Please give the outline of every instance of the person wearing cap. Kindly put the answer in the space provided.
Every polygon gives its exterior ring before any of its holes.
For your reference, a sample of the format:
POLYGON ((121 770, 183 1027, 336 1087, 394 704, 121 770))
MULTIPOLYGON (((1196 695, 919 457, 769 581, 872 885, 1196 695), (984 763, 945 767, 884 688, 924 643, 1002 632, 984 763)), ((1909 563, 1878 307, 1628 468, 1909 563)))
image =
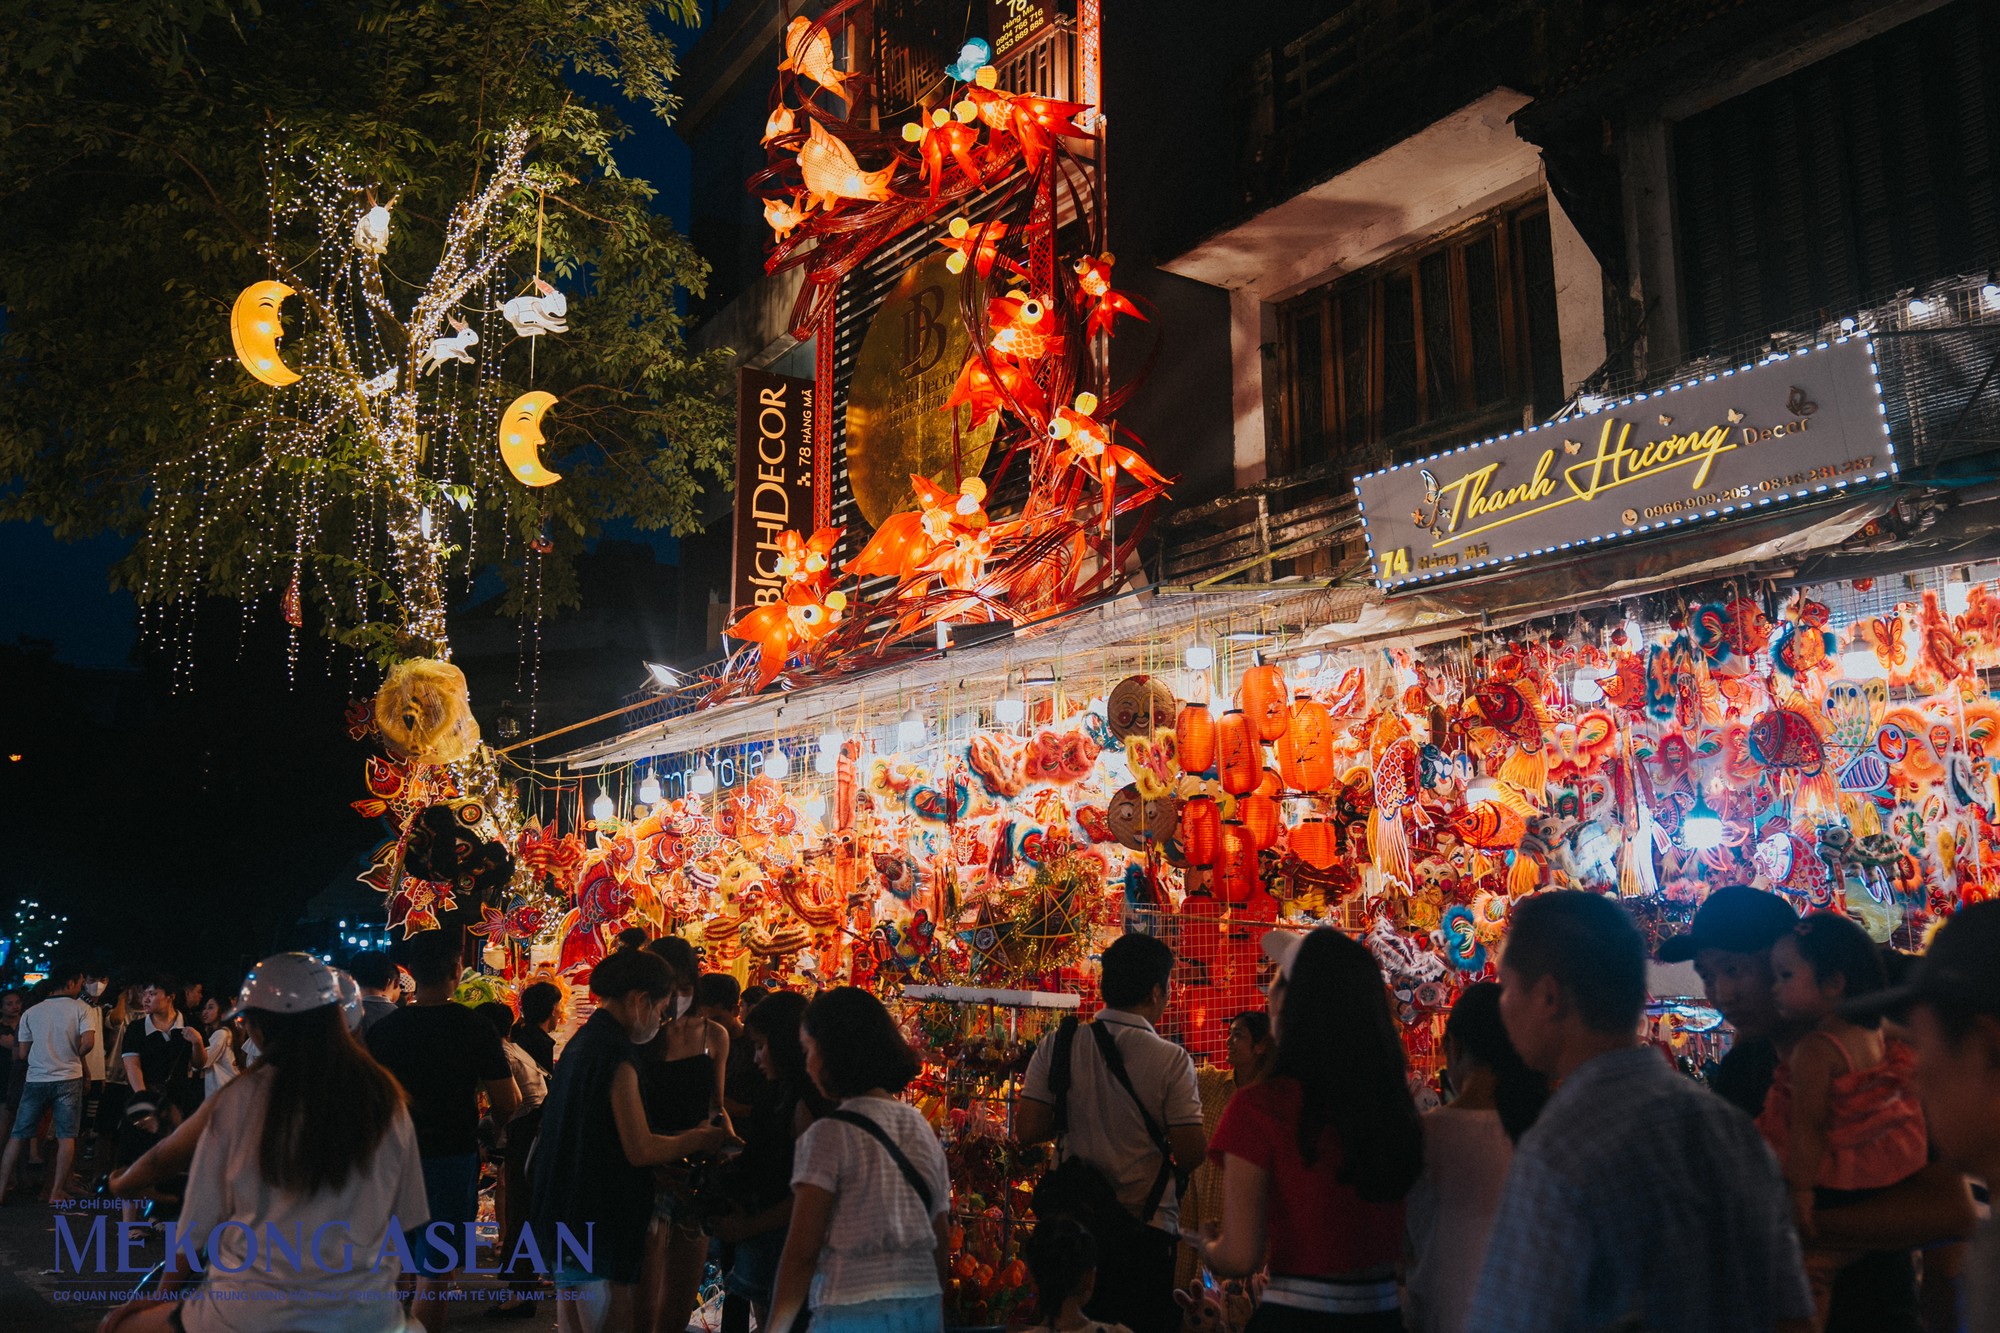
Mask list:
POLYGON ((1207 1147, 1195 1068, 1186 1049, 1160 1036, 1155 1027, 1168 1009, 1175 956, 1169 945, 1149 935, 1128 933, 1107 946, 1102 955, 1101 988, 1104 1007, 1089 1025, 1067 1024, 1069 1040, 1060 1034, 1040 1044, 1031 1059, 1016 1107, 1015 1131, 1023 1147, 1056 1138, 1061 1161, 1080 1160, 1102 1173, 1130 1220, 1129 1235, 1106 1236, 1096 1291, 1085 1311, 1095 1320, 1126 1325, 1137 1333, 1174 1333, 1182 1316, 1174 1297, 1174 1271, 1178 1252, 1180 1179, 1201 1162, 1207 1147), (1060 1092, 1051 1084, 1057 1049, 1068 1049, 1068 1082, 1060 1092), (1105 1058, 1107 1045, 1122 1062, 1122 1079, 1105 1058), (1064 1103, 1064 1127, 1058 1131, 1058 1101, 1064 1103))
MULTIPOLYGON (((1690 962, 1701 979, 1707 1000, 1733 1029, 1733 1044, 1708 1079, 1711 1089, 1754 1119, 1762 1113, 1777 1071, 1779 1045, 1804 1035, 1788 1027, 1778 1011, 1770 953, 1779 939, 1797 930, 1799 914, 1784 897, 1746 885, 1727 885, 1714 889, 1695 912, 1688 931, 1661 942, 1657 957, 1664 963, 1690 962)), ((1913 1249, 1969 1235, 1973 1220, 1971 1197, 1960 1172, 1935 1162, 1906 1182, 1827 1214, 1816 1223, 1821 1242, 1861 1252, 1835 1279, 1826 1327, 1834 1333, 1915 1333, 1922 1327, 1913 1249)))
POLYGON ((337 1330, 341 1333, 406 1333, 410 1326, 396 1297, 403 1229, 429 1221, 414 1127, 396 1081, 350 1037, 333 971, 307 954, 278 954, 259 963, 244 984, 239 1007, 263 1055, 134 1166, 113 1175, 112 1191, 129 1198, 185 1159, 189 1179, 175 1236, 208 1249, 205 1271, 192 1273, 178 1238, 164 1296, 135 1299, 106 1316, 100 1333, 241 1333, 277 1329, 337 1330))
MULTIPOLYGON (((1915 1080, 1934 1148, 1945 1165, 1983 1180, 1990 1189, 2000 1182, 2000 900, 1969 905, 1945 922, 1905 983, 1844 1006, 1843 1013, 1858 1021, 1887 1014, 1902 1021, 1915 1058, 1915 1080)), ((1966 1333, 2000 1333, 2000 1213, 1978 1225, 1964 1278, 1962 1322, 1966 1333)))
POLYGON ((1219 1278, 1246 1277, 1269 1265, 1259 1318, 1277 1329, 1401 1332, 1403 1325, 1396 1267, 1403 1253, 1404 1198, 1420 1174, 1425 1136, 1408 1083, 1407 1063, 1377 961, 1361 943, 1328 926, 1303 935, 1274 929, 1265 936, 1262 949, 1280 965, 1269 989, 1269 1010, 1278 1048, 1273 1073, 1232 1096, 1209 1146, 1210 1158, 1222 1167, 1222 1223, 1197 1247, 1204 1262, 1219 1278))
POLYGON ((1627 910, 1610 897, 1553 890, 1521 899, 1514 908, 1501 965, 1501 1020, 1523 1061, 1559 1085, 1536 1120, 1518 1140, 1466 1325, 1470 1333, 1573 1333, 1627 1326, 1655 1333, 1761 1333, 1804 1325, 1814 1312, 1787 1192, 1776 1161, 1750 1119, 1679 1074, 1640 1035, 1647 990, 1645 945, 1627 910))

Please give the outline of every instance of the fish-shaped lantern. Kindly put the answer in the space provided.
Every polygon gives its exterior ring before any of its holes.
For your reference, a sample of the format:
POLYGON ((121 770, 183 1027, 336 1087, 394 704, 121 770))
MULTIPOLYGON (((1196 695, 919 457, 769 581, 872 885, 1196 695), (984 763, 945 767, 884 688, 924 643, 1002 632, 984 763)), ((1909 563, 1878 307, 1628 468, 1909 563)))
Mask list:
POLYGON ((799 150, 798 161, 806 192, 807 206, 831 210, 843 199, 872 202, 889 199, 894 164, 875 172, 863 171, 847 144, 827 131, 818 119, 810 121, 808 140, 799 150))
POLYGON ((778 66, 779 70, 795 72, 841 100, 844 107, 850 100, 843 87, 851 75, 835 69, 831 37, 827 31, 803 15, 792 19, 786 31, 785 44, 786 57, 778 66))
POLYGON ((1110 270, 1115 261, 1113 255, 1108 252, 1094 257, 1086 256, 1078 260, 1075 265, 1079 288, 1093 303, 1086 330, 1091 335, 1113 333, 1116 316, 1123 314, 1145 321, 1146 317, 1128 297, 1112 289, 1110 282, 1110 270))

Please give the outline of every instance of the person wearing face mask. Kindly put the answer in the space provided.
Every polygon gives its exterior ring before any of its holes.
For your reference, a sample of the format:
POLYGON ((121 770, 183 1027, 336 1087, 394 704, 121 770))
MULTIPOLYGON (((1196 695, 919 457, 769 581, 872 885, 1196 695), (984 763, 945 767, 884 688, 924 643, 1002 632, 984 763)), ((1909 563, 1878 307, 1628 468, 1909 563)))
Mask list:
MULTIPOLYGON (((700 968, 692 946, 685 939, 671 936, 651 941, 644 949, 665 961, 673 973, 673 993, 661 1031, 634 1058, 649 1128, 658 1135, 678 1135, 710 1121, 734 1132, 724 1105, 725 1076, 729 1060, 729 1031, 707 1017, 695 1003, 700 968)), ((698 1301, 698 1288, 707 1261, 708 1241, 692 1203, 689 1169, 677 1164, 656 1172, 655 1206, 640 1289, 638 1326, 656 1331, 685 1329, 698 1301)))
POLYGON ((556 1304, 560 1333, 581 1333, 585 1329, 627 1333, 638 1327, 632 1315, 654 1200, 653 1168, 696 1153, 720 1151, 738 1142, 722 1125, 704 1125, 667 1137, 649 1128, 635 1063, 639 1048, 657 1037, 677 978, 665 959, 643 950, 619 950, 597 965, 588 978, 597 1009, 562 1049, 547 1098, 531 1170, 531 1205, 527 1221, 549 1258, 559 1224, 577 1236, 593 1236, 588 1268, 561 1266, 554 1275, 561 1297, 556 1304))

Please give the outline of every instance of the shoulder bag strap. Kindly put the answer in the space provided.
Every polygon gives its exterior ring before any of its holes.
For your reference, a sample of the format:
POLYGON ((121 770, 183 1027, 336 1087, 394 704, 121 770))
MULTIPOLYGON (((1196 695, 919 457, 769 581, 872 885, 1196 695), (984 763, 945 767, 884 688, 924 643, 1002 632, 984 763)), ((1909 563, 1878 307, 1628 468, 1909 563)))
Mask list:
POLYGON ((929 1185, 900 1148, 880 1125, 870 1117, 845 1109, 836 1109, 829 1112, 826 1118, 837 1120, 860 1128, 876 1140, 889 1155, 922 1203, 927 1218, 933 1214, 935 1198, 929 1185))
POLYGON ((1054 1035, 1048 1077, 1050 1091, 1054 1098, 1053 1119, 1054 1136, 1059 1142, 1066 1134, 1068 1122, 1069 1093, 1072 1082, 1072 1053, 1078 1021, 1073 1015, 1061 1020, 1054 1035))
POLYGON ((1149 1138, 1161 1157, 1161 1163, 1139 1221, 1148 1225, 1163 1198, 1169 1178, 1183 1183, 1172 1153, 1172 1148, 1163 1128, 1150 1112, 1133 1085, 1114 1037, 1105 1024, 1093 1022, 1090 1026, 1100 1054, 1113 1076, 1132 1099, 1140 1113, 1149 1138))

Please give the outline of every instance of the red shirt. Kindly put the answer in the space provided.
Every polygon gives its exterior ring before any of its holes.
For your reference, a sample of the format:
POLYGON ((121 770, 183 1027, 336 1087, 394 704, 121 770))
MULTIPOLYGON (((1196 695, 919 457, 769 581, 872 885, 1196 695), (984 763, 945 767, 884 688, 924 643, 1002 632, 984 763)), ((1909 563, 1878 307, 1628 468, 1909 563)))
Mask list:
POLYGON ((1303 1091, 1295 1079, 1279 1076, 1240 1090, 1229 1102, 1208 1149, 1212 1160, 1228 1155, 1267 1172, 1266 1228, 1271 1273, 1284 1276, 1324 1277, 1395 1264, 1403 1255, 1404 1205, 1370 1203, 1335 1177, 1343 1158, 1338 1136, 1331 1125, 1322 1130, 1315 1162, 1307 1165, 1298 1149, 1297 1129, 1303 1091))

